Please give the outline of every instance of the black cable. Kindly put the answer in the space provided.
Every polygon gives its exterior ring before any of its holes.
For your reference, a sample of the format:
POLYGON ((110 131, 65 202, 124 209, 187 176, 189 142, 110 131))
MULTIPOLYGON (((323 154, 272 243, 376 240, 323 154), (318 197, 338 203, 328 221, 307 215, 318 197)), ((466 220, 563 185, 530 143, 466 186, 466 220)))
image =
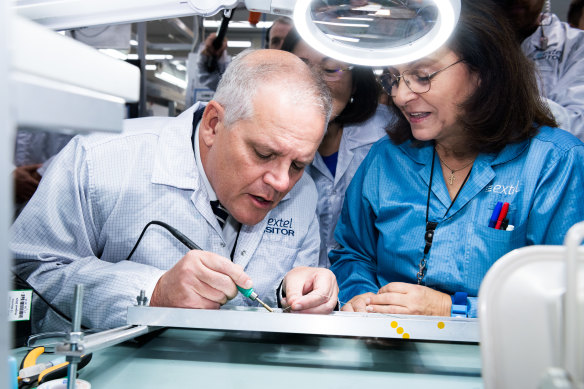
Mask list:
MULTIPOLYGON (((26 280, 19 276, 16 272, 12 270, 13 275, 28 288, 30 289, 51 309, 62 319, 72 324, 72 319, 55 306, 49 302, 26 280)), ((89 330, 89 328, 81 324, 82 329, 89 330)))
POLYGON ((132 250, 126 259, 126 260, 130 260, 134 252, 137 248, 148 227, 153 224, 158 225, 164 228, 172 234, 176 238, 188 248, 191 250, 203 250, 193 242, 187 237, 175 228, 163 222, 154 220, 148 223, 144 228, 132 250))
MULTIPOLYGON (((188 248, 191 250, 200 250, 202 249, 187 237, 175 228, 161 221, 150 221, 144 228, 132 250, 126 259, 129 260, 138 246, 148 227, 153 224, 161 226, 167 230, 176 238, 188 248)), ((52 310, 62 319, 69 323, 72 323, 72 319, 51 303, 26 280, 18 275, 13 269, 12 274, 21 282, 35 294, 52 310)), ((89 330, 89 328, 81 324, 82 329, 89 330)))

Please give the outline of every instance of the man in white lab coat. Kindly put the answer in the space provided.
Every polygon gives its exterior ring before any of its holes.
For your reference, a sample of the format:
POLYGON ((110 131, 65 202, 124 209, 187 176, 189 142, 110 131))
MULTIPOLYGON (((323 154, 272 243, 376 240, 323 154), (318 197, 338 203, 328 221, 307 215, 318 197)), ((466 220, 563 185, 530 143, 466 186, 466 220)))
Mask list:
MULTIPOLYGON (((244 52, 234 60, 223 77, 214 99, 206 105, 197 104, 176 118, 151 118, 128 120, 121 135, 96 134, 76 138, 57 156, 46 173, 36 193, 13 226, 11 245, 15 260, 15 270, 66 316, 71 317, 74 284, 85 284, 83 325, 93 328, 107 328, 125 324, 126 309, 135 303, 137 294, 144 290, 151 306, 160 306, 213 309, 225 304, 258 306, 238 293, 236 287, 253 288, 269 306, 285 305, 296 311, 326 313, 336 307, 338 288, 334 276, 329 270, 318 268, 319 236, 315 212, 317 196, 313 181, 302 171, 312 160, 323 135, 330 114, 331 102, 327 87, 305 64, 292 54, 273 49, 244 52), (203 250, 190 250, 159 223, 149 226, 137 244, 145 226, 152 221, 161 222, 178 230, 203 250)), ((54 330, 68 325, 53 310, 39 305, 34 312, 33 330, 54 330)))
POLYGON ((561 128, 569 131, 584 142, 584 31, 572 27, 567 23, 563 22, 554 14, 550 13, 549 6, 549 0, 495 0, 501 7, 506 14, 515 30, 517 38, 525 55, 535 62, 538 73, 538 81, 541 95, 546 98, 550 108, 561 128))

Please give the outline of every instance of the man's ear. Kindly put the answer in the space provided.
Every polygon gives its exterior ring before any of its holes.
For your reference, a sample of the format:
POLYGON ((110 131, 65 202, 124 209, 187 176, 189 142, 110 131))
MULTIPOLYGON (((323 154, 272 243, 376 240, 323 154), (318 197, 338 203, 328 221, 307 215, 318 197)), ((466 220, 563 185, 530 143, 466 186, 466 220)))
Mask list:
POLYGON ((223 122, 224 110, 220 104, 213 100, 207 104, 205 109, 199 126, 200 140, 204 142, 207 147, 211 147, 214 142, 215 137, 222 126, 219 125, 223 122))

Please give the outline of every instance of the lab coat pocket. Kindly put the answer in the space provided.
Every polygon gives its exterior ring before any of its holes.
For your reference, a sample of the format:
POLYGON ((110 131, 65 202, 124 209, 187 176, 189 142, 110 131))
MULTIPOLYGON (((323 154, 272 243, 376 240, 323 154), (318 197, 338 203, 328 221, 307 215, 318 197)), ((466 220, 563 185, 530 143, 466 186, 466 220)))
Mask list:
POLYGON ((499 230, 483 225, 470 225, 472 239, 468 245, 466 251, 466 276, 473 280, 482 280, 489 269, 494 263, 504 255, 517 248, 525 246, 526 242, 526 225, 516 226, 513 231, 503 230, 499 230))

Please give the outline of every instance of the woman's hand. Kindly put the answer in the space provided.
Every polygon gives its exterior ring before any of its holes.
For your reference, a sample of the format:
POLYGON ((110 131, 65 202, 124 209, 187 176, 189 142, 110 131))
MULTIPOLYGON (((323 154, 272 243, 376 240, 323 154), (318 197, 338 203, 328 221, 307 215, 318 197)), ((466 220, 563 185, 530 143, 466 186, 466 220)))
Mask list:
POLYGON ((370 296, 365 301, 367 312, 398 314, 423 315, 432 316, 451 316, 451 307, 452 301, 450 296, 446 294, 421 285, 398 282, 394 282, 386 285, 381 288, 376 295, 371 293, 366 294, 370 296))
POLYGON ((366 308, 367 308, 367 301, 369 301, 372 296, 377 296, 373 293, 369 292, 364 294, 358 295, 354 297, 342 306, 341 311, 354 312, 368 312, 366 308))

